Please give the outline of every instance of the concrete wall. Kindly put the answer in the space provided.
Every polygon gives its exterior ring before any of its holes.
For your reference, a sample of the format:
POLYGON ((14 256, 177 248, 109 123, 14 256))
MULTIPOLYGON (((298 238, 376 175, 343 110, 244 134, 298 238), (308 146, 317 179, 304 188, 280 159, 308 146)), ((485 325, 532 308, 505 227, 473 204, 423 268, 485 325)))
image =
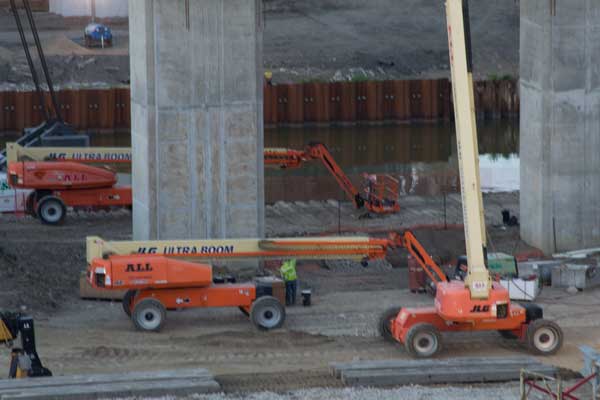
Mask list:
POLYGON ((559 251, 600 245, 600 2, 596 0, 556 1, 556 10, 551 10, 549 1, 526 0, 520 2, 521 12, 520 49, 521 133, 520 146, 521 168, 521 187, 520 196, 521 234, 524 240, 546 252, 559 251))
MULTIPOLYGON (((64 16, 92 16, 92 0, 49 0, 49 11, 64 16)), ((128 17, 128 2, 123 0, 95 0, 96 13, 96 17, 100 18, 123 17, 128 17)))
POLYGON ((262 100, 262 23, 261 0, 195 0, 189 2, 189 13, 186 17, 186 2, 182 0, 129 0, 130 42, 131 74, 131 99, 134 203, 133 207, 134 239, 253 237, 264 235, 264 220, 263 111, 262 100))

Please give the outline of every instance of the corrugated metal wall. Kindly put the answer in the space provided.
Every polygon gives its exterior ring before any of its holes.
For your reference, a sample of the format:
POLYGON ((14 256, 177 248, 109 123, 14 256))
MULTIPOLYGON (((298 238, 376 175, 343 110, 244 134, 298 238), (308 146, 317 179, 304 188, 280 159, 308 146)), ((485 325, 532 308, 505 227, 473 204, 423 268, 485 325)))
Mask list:
MULTIPOLYGON (((267 126, 303 124, 323 124, 394 121, 447 120, 452 118, 453 109, 450 83, 446 80, 413 80, 409 81, 373 81, 264 85, 264 119, 267 126)), ((64 90, 58 92, 60 107, 65 120, 78 129, 100 130, 125 129, 130 128, 130 97, 128 88, 96 89, 64 90)), ((518 116, 519 107, 518 84, 511 80, 477 82, 475 86, 475 99, 478 116, 487 119, 509 118, 518 116)), ((20 131, 25 127, 33 126, 42 122, 43 118, 37 97, 34 92, 9 92, 0 92, 0 131, 20 131)), ((45 103, 50 104, 48 96, 45 103)))

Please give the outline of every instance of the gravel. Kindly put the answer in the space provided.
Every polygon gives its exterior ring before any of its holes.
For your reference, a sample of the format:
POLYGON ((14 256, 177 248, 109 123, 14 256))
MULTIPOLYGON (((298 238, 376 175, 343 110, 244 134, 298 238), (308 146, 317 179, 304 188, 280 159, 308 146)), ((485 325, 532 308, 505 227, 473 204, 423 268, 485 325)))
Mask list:
MULTIPOLYGON (((454 387, 429 387, 415 386, 392 389, 357 388, 329 389, 307 389, 282 393, 264 392, 248 394, 227 394, 193 395, 184 399, 205 400, 236 400, 240 399, 265 400, 320 400, 324 399, 335 400, 424 400, 432 399, 461 400, 468 398, 472 400, 501 400, 518 398, 519 389, 516 383, 474 387, 470 386, 454 387)), ((174 397, 163 397, 154 399, 166 400, 177 399, 174 397)))

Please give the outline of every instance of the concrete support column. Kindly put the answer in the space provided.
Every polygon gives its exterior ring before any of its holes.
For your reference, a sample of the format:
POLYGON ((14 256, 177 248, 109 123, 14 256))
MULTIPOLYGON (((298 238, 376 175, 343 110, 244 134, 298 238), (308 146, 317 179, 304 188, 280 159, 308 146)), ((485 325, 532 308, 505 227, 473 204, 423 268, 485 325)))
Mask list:
POLYGON ((539 0, 521 0, 520 43, 520 83, 521 105, 520 152, 521 162, 520 197, 521 235, 524 240, 548 253, 600 245, 600 2, 596 0, 543 1, 539 0))
POLYGON ((132 140, 133 154, 133 233, 136 240, 153 239, 247 237, 261 237, 264 231, 263 111, 262 100, 262 23, 261 0, 129 0, 130 32, 132 140))

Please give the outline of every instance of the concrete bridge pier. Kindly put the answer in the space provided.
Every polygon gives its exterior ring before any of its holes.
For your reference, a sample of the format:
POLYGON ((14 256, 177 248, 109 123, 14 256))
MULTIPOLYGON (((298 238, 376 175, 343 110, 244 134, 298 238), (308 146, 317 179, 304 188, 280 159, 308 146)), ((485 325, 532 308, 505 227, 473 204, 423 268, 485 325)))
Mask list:
POLYGON ((262 63, 262 0, 129 0, 130 36, 132 138, 133 156, 133 233, 136 240, 153 239, 259 237, 264 234, 262 63))
POLYGON ((546 253, 596 246, 600 246, 600 2, 596 0, 543 1, 539 0, 520 0, 520 79, 521 113, 520 132, 521 182, 520 196, 521 236, 526 242, 541 249, 546 253))

